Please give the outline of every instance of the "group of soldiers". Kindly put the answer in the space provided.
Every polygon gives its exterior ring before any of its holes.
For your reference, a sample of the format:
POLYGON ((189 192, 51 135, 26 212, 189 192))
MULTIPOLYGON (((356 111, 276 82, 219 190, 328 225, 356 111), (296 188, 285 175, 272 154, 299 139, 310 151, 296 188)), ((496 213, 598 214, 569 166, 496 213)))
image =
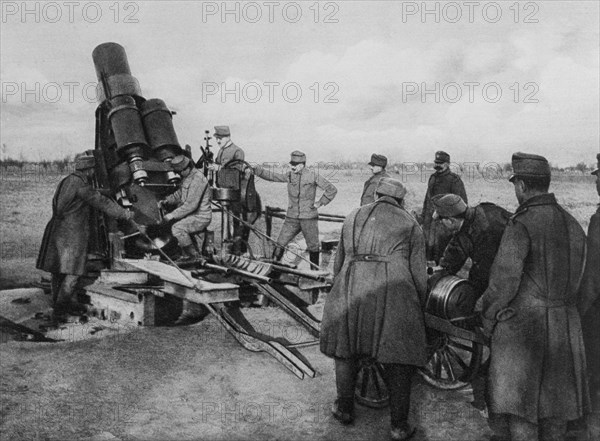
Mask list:
MULTIPOLYGON (((58 319, 80 312, 86 308, 79 302, 76 293, 77 280, 85 274, 88 244, 90 236, 89 227, 92 207, 111 217, 127 220, 133 223, 135 228, 145 232, 145 226, 135 223, 133 212, 123 208, 108 196, 108 192, 94 188, 91 183, 95 170, 95 157, 83 154, 75 160, 75 171, 60 183, 55 193, 53 204, 53 215, 45 231, 36 267, 51 273, 54 312, 58 319)), ((244 151, 232 142, 230 128, 226 126, 215 126, 214 136, 220 148, 213 162, 206 165, 206 171, 218 176, 222 169, 232 163, 240 173, 241 180, 248 179, 252 173, 268 181, 287 183, 289 201, 287 213, 273 252, 273 258, 277 261, 281 259, 288 244, 302 231, 305 238, 312 266, 318 268, 319 258, 318 208, 327 204, 335 197, 337 190, 333 184, 311 169, 306 167, 306 155, 299 151, 292 152, 289 171, 282 173, 258 166, 250 168, 245 159, 244 151), (317 187, 323 191, 322 196, 316 201, 317 187)), ((193 260, 201 257, 193 238, 208 229, 212 219, 211 194, 209 179, 186 152, 171 159, 171 168, 180 174, 181 180, 178 190, 157 203, 166 213, 162 218, 163 224, 169 224, 172 234, 177 240, 181 253, 181 260, 193 260)), ((234 228, 234 242, 238 252, 242 252, 248 239, 249 229, 242 206, 237 203, 231 205, 234 228)), ((202 315, 202 310, 194 303, 185 301, 182 312, 175 323, 179 325, 188 324, 198 320, 202 315)))
MULTIPOLYGON (((463 181, 450 170, 450 156, 441 150, 435 154, 435 172, 430 177, 421 215, 416 217, 405 209, 406 186, 386 173, 387 157, 373 153, 369 165, 373 175, 365 182, 359 206, 345 218, 334 265, 334 284, 325 301, 320 340, 321 351, 335 360, 337 395, 332 414, 346 425, 354 421, 354 392, 360 359, 368 356, 383 365, 390 396, 391 427, 390 436, 392 440, 408 440, 416 431, 408 422, 412 378, 416 368, 425 365, 428 356, 423 312, 428 289, 438 278, 460 272, 468 258, 472 262, 468 278, 476 295, 463 301, 470 307, 481 311, 483 329, 491 340, 491 356, 488 376, 474 385, 474 394, 486 403, 495 440, 563 440, 568 421, 582 417, 590 407, 588 380, 597 399, 599 380, 600 339, 598 335, 600 272, 600 212, 593 215, 587 237, 579 224, 548 192, 552 173, 547 159, 539 155, 514 153, 511 178, 519 206, 514 214, 490 202, 469 206, 463 181), (428 279, 427 262, 435 262, 435 274, 428 279)), ((76 158, 76 171, 60 182, 53 200, 53 216, 46 229, 36 267, 52 273, 52 289, 55 314, 66 314, 81 310, 74 288, 78 278, 85 273, 91 207, 134 224, 133 214, 90 185, 96 163, 92 155, 76 158)), ((290 156, 290 169, 283 174, 261 166, 240 167, 241 179, 247 179, 253 174, 271 182, 287 183, 288 207, 272 258, 281 259, 286 246, 302 231, 312 266, 319 266, 318 209, 335 199, 337 187, 306 165, 306 154, 295 150, 290 156), (317 201, 317 188, 323 192, 317 201)), ((158 204, 168 212, 162 221, 169 224, 185 258, 199 258, 192 236, 206 230, 212 219, 210 182, 189 156, 181 155, 172 159, 171 166, 183 177, 179 189, 158 204)), ((232 161, 245 162, 244 151, 232 142, 229 126, 216 126, 214 135, 220 148, 213 164, 206 166, 215 173, 232 161)), ((193 303, 186 302, 177 324, 190 323, 201 313, 193 303)), ((233 234, 247 238, 246 225, 238 222, 233 234)), ((595 170, 597 189, 600 196, 600 174, 595 170)))
MULTIPOLYGON (((416 428, 408 423, 411 381, 415 368, 427 363, 426 336, 423 314, 428 284, 426 260, 436 261, 436 271, 429 281, 460 271, 468 257, 472 262, 468 277, 476 295, 460 301, 480 311, 484 333, 490 338, 490 362, 487 378, 472 387, 484 396, 494 440, 565 440, 568 422, 580 419, 598 405, 599 389, 600 333, 600 209, 592 216, 587 238, 581 226, 557 201, 553 193, 548 193, 552 172, 546 157, 518 152, 512 156, 513 173, 510 177, 519 206, 514 214, 491 203, 468 206, 464 186, 459 176, 449 171, 450 156, 444 152, 436 152, 436 171, 429 180, 421 221, 422 225, 404 209, 405 186, 385 173, 385 157, 373 155, 371 162, 374 174, 366 184, 361 207, 354 210, 345 220, 334 266, 334 284, 325 302, 320 339, 321 352, 335 359, 337 395, 332 415, 345 425, 354 422, 354 394, 360 358, 369 357, 382 364, 390 398, 391 440, 406 440, 414 435, 416 428)), ((600 196, 600 175, 596 168, 596 188, 600 196)))

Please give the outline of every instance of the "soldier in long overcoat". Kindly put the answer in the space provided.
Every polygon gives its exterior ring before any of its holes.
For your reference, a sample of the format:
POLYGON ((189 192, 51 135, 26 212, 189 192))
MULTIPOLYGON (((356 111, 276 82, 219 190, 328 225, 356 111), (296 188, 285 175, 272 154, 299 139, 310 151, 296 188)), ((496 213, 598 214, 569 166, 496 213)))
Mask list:
POLYGON ((372 154, 369 164, 373 175, 364 183, 364 185, 360 203, 361 206, 369 204, 375 201, 376 197, 375 193, 380 180, 385 177, 390 177, 386 171, 387 159, 385 156, 377 154, 372 154))
POLYGON ((257 166, 253 168, 255 174, 264 179, 273 182, 287 183, 288 199, 288 207, 283 225, 277 240, 277 247, 274 252, 274 260, 280 260, 284 252, 284 247, 290 243, 301 231, 306 241, 311 263, 317 268, 319 264, 319 249, 318 208, 326 205, 334 199, 337 193, 337 188, 319 173, 306 167, 306 155, 300 151, 292 151, 290 162, 291 170, 285 173, 278 173, 273 170, 257 166), (316 201, 316 188, 323 190, 321 197, 316 201))
POLYGON ((119 219, 133 220, 134 213, 123 208, 114 201, 93 188, 89 180, 94 174, 95 160, 93 156, 81 156, 75 160, 75 172, 67 176, 59 183, 53 199, 52 212, 52 217, 46 227, 36 265, 36 268, 52 273, 52 290, 54 313, 59 314, 80 309, 74 291, 79 277, 85 273, 90 232, 90 219, 92 207, 97 209, 110 216, 119 219))
POLYGON ((423 229, 426 238, 427 254, 427 259, 438 262, 451 238, 452 234, 443 226, 439 220, 432 219, 435 208, 432 202, 432 198, 437 195, 444 194, 455 194, 461 197, 468 205, 468 201, 464 184, 460 176, 450 170, 450 155, 442 150, 435 153, 434 167, 436 171, 430 176, 425 197, 421 216, 423 229))
POLYGON ((376 201, 353 211, 345 220, 334 266, 335 281, 324 307, 320 338, 320 348, 323 353, 335 359, 338 398, 333 411, 334 416, 345 424, 353 420, 353 397, 359 357, 369 357, 384 364, 387 387, 390 391, 390 407, 393 439, 407 439, 413 432, 407 422, 410 399, 411 378, 416 366, 423 366, 427 361, 425 328, 422 307, 426 297, 427 281, 424 238, 420 227, 416 221, 402 206, 406 190, 399 181, 384 177, 379 183, 376 201))
POLYGON ((550 178, 550 168, 547 160, 541 156, 515 152, 512 159, 514 173, 511 177, 520 206, 506 228, 491 273, 489 286, 482 298, 485 329, 491 333, 491 358, 489 374, 490 414, 497 423, 494 428, 500 438, 531 439, 560 440, 564 438, 566 431, 566 421, 581 418, 589 404, 586 376, 585 353, 579 313, 577 309, 579 285, 582 277, 586 251, 585 235, 579 223, 557 203, 554 194, 548 193, 550 178))
MULTIPOLYGON (((580 308, 586 352, 588 371, 593 408, 595 412, 600 411, 600 270, 600 205, 590 219, 587 238, 587 256, 585 272, 581 287, 580 308)), ((600 197, 600 152, 597 156, 598 166, 592 173, 596 178, 596 190, 600 197)))

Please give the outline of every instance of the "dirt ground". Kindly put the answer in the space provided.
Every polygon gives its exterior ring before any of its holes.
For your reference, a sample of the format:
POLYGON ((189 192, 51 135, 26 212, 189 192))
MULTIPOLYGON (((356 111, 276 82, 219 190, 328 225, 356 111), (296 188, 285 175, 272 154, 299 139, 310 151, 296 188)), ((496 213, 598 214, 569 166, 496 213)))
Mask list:
MULTIPOLYGON (((0 360, 2 407, 0 420, 3 440, 300 440, 308 439, 339 440, 386 440, 389 427, 388 409, 374 410, 358 406, 355 426, 343 427, 329 415, 335 393, 333 362, 321 354, 316 345, 299 350, 317 372, 316 378, 298 379, 267 354, 246 352, 211 315, 198 324, 184 327, 163 327, 123 329, 90 339, 87 335, 97 327, 95 323, 69 325, 62 332, 63 342, 55 343, 8 342, 0 346, 2 356, 0 360)), ((468 402, 471 397, 468 391, 442 391, 433 389, 417 379, 413 389, 412 421, 421 429, 415 440, 480 440, 489 435, 485 420, 468 402)), ((245 315, 257 330, 275 337, 283 336, 293 343, 312 340, 308 333, 278 308, 244 308, 245 315)))
MULTIPOLYGON (((371 409, 357 405, 355 424, 345 428, 330 416, 330 408, 335 396, 335 380, 332 360, 322 355, 316 345, 304 348, 299 351, 317 372, 315 378, 299 379, 266 353, 254 353, 246 350, 209 314, 201 323, 180 327, 125 327, 94 319, 84 324, 72 323, 47 333, 51 337, 62 341, 54 343, 21 342, 6 337, 0 345, 0 397, 0 440, 112 441, 226 440, 387 440, 389 427, 388 409, 371 409)), ((486 420, 470 403, 473 397, 470 389, 444 391, 428 386, 417 374, 413 387, 410 422, 418 426, 417 441, 469 441, 488 440, 490 435, 486 420)), ((242 309, 255 330, 273 337, 284 337, 292 344, 314 340, 311 335, 282 311, 274 307, 242 309)), ((0 307, 16 321, 22 321, 36 311, 49 311, 48 295, 38 293, 25 305, 8 304, 4 295, 0 307)), ((580 431, 578 441, 596 439, 580 431)), ((318 304, 310 309, 318 318, 320 309, 318 304)), ((600 426, 596 415, 595 434, 600 426)))

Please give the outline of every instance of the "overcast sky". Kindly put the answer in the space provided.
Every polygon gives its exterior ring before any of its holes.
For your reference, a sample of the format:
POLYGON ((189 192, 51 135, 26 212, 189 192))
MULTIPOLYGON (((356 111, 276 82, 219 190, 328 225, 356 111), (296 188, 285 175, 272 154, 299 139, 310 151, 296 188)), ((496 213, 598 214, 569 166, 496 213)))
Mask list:
POLYGON ((178 1, 96 2, 23 2, 2 1, 0 64, 1 82, 1 140, 10 156, 31 159, 58 158, 94 147, 94 94, 90 84, 97 81, 91 54, 98 44, 115 41, 125 47, 132 73, 139 81, 145 98, 161 98, 176 112, 175 127, 181 144, 191 144, 197 150, 206 130, 225 123, 231 126, 233 140, 245 150, 248 161, 287 161, 291 150, 305 150, 309 161, 365 160, 374 152, 385 154, 393 161, 432 161, 435 150, 446 149, 455 162, 507 162, 515 150, 541 153, 557 166, 594 161, 599 148, 599 2, 593 1, 483 2, 427 2, 428 13, 423 15, 422 2, 381 1, 295 2, 228 2, 225 16, 222 2, 178 1))

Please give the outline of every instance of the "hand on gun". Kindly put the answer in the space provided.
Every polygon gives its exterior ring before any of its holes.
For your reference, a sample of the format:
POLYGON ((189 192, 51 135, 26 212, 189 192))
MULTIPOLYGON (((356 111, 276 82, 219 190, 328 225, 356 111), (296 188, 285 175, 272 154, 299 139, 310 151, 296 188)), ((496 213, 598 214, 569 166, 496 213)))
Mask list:
POLYGON ((430 274, 427 281, 428 287, 428 291, 431 291, 439 281, 442 278, 449 274, 443 267, 437 266, 428 268, 428 274, 430 274))
POLYGON ((139 224, 132 219, 130 221, 133 226, 141 233, 145 235, 147 234, 147 226, 139 224))

